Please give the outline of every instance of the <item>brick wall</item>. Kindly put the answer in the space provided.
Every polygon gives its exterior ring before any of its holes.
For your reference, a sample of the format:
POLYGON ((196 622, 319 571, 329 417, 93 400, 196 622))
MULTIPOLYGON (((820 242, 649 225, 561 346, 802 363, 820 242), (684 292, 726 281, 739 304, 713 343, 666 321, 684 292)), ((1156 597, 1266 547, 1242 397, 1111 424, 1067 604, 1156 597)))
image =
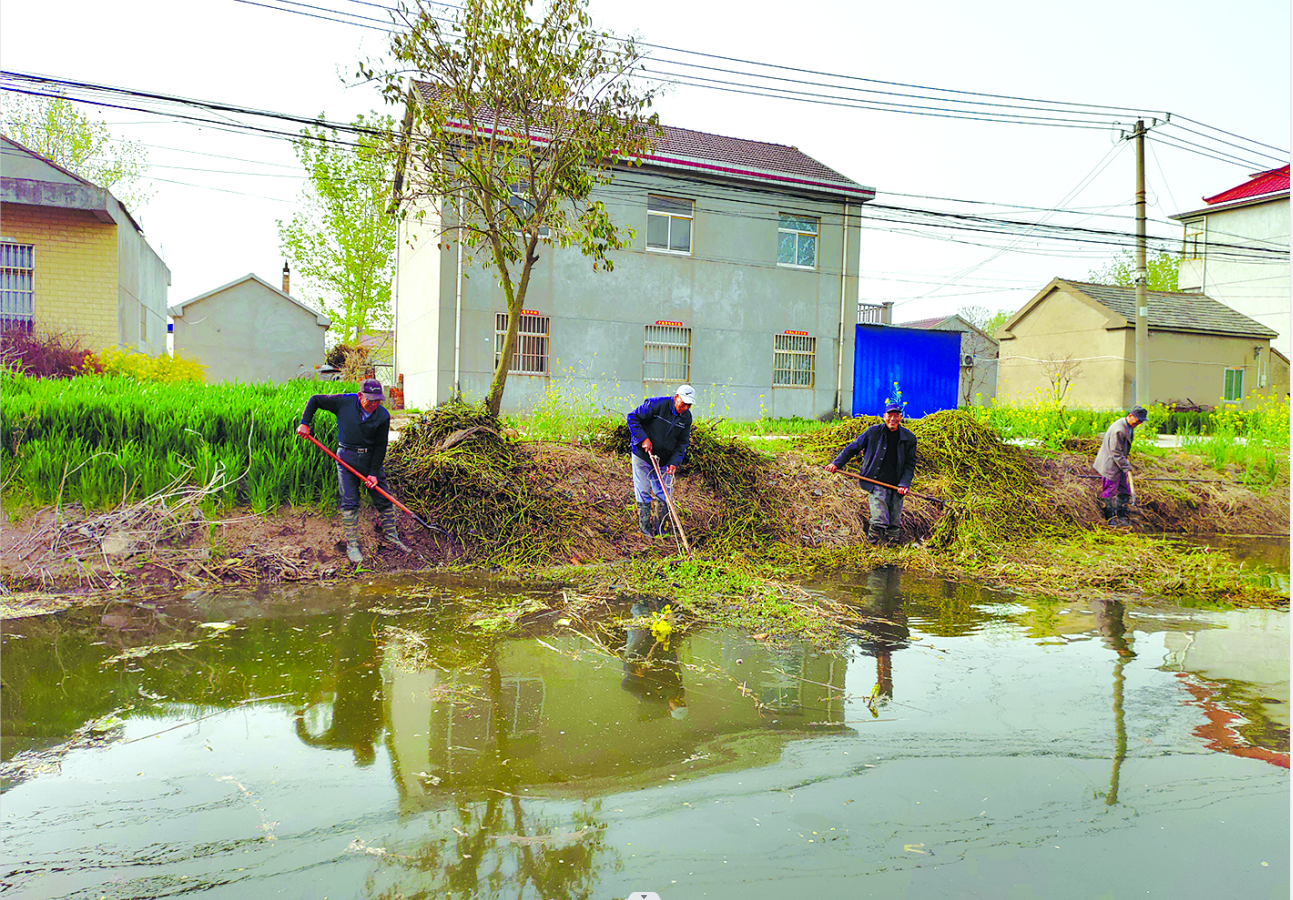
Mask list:
POLYGON ((86 211, 8 204, 0 206, 0 235, 7 239, 34 245, 34 327, 37 332, 75 335, 86 349, 100 350, 117 346, 120 340, 118 317, 118 253, 117 224, 101 222, 86 211))

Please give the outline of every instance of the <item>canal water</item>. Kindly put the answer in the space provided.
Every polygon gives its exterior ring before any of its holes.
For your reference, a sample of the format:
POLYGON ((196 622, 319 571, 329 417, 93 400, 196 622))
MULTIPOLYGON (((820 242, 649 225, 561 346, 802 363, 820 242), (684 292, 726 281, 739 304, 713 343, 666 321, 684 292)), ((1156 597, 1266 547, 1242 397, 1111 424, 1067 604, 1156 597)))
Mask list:
POLYGON ((114 605, 4 624, 0 894, 25 898, 153 898, 195 894, 220 898, 613 898, 649 890, 664 900, 687 898, 960 898, 1289 897, 1289 612, 1224 611, 1040 602, 884 569, 814 586, 859 608, 865 622, 839 650, 776 644, 716 628, 666 634, 650 598, 624 598, 638 626, 601 633, 579 618, 534 617, 535 596, 482 581, 425 580, 188 596, 152 606, 114 605), (534 620, 522 637, 492 637, 507 619, 534 620), (503 612, 481 613, 480 598, 506 599, 503 612))

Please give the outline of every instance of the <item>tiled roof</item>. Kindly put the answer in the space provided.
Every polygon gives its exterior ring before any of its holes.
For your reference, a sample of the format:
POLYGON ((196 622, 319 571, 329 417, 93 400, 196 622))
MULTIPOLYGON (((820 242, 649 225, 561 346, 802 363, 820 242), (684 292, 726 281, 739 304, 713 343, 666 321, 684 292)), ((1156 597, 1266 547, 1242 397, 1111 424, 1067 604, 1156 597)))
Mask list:
MULTIPOLYGON (((644 158, 645 164, 693 170, 699 173, 776 183, 787 188, 848 195, 863 201, 874 198, 874 190, 859 184, 804 153, 796 147, 732 137, 670 126, 662 126, 654 153, 644 158)), ((432 100, 437 92, 437 86, 417 80, 414 84, 423 100, 432 100)))
POLYGON ((1247 182, 1215 195, 1203 198, 1209 206, 1274 193, 1290 191, 1290 166, 1286 165, 1280 168, 1273 169, 1256 174, 1247 182))
MULTIPOLYGON (((1278 337, 1276 332, 1202 293, 1190 293, 1149 291, 1149 327, 1156 330, 1264 338, 1278 337)), ((1135 288, 1086 283, 1056 279, 1060 282, 1091 298, 1131 322, 1135 323, 1135 288)))
POLYGON ((900 323, 896 323, 896 327, 901 327, 919 329, 930 329, 947 321, 951 316, 936 317, 900 323))

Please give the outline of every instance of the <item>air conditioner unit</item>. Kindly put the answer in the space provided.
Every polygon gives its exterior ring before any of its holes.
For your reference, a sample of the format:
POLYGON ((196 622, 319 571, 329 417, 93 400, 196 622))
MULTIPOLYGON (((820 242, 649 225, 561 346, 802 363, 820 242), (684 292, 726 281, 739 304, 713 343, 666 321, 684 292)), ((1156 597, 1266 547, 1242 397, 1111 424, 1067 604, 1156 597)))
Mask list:
POLYGON ((962 357, 962 367, 974 367, 974 359, 973 355, 967 354, 962 357))

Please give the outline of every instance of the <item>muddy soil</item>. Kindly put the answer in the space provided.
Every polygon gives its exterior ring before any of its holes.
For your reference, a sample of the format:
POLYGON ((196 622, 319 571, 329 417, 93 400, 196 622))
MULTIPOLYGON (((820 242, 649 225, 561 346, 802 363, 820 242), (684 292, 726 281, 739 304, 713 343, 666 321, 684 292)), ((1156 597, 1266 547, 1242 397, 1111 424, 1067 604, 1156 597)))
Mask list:
MULTIPOLYGON (((346 562, 338 515, 285 507, 268 516, 237 508, 214 520, 200 518, 148 534, 115 519, 116 511, 92 512, 66 507, 8 511, 0 536, 0 613, 5 617, 43 612, 78 602, 78 598, 112 592, 138 596, 212 585, 312 582, 481 564, 489 552, 486 540, 459 541, 424 529, 401 513, 399 529, 413 553, 400 552, 382 542, 373 509, 364 506, 362 541, 365 562, 357 568, 346 562)), ((1253 491, 1233 482, 1239 473, 1216 473, 1197 457, 1179 454, 1143 459, 1136 529, 1154 533, 1288 534, 1289 513, 1288 486, 1253 491), (1198 479, 1204 483, 1148 480, 1152 477, 1198 479)), ((675 552, 674 543, 648 539, 636 530, 627 458, 566 444, 534 442, 522 444, 538 483, 580 511, 570 557, 548 560, 552 565, 606 562, 675 552)), ((837 548, 862 542, 866 525, 866 499, 855 481, 831 475, 797 452, 780 453, 761 474, 761 490, 772 499, 782 542, 805 547, 837 548)), ((1036 456, 1031 460, 1050 501, 1072 521, 1089 528, 1104 528, 1087 454, 1066 453, 1051 457, 1036 456)), ((697 478, 680 478, 675 494, 690 538, 702 551, 708 527, 720 519, 724 503, 697 478)), ((904 509, 905 540, 923 541, 943 511, 938 503, 912 495, 904 509)), ((918 471, 914 490, 922 488, 918 471)))

